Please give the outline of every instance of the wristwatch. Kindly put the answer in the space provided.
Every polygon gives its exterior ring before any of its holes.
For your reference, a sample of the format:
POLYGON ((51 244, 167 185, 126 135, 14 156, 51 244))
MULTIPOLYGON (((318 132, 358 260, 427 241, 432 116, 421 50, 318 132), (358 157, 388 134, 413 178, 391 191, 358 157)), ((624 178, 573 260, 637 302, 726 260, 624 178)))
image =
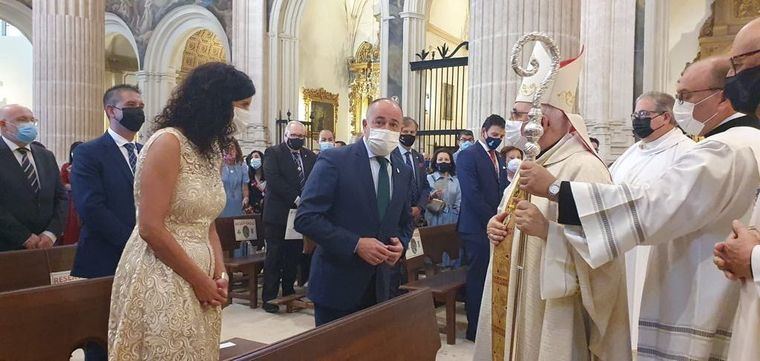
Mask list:
POLYGON ((548 192, 548 199, 557 203, 560 190, 561 181, 559 180, 554 181, 549 187, 548 192))

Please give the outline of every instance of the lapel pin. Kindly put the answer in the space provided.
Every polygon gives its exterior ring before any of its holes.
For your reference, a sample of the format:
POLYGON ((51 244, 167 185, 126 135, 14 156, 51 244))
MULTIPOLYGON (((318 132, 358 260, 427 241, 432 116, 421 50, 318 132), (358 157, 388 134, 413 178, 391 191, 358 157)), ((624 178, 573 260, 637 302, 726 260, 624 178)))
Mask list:
POLYGON ((397 174, 400 174, 400 169, 398 168, 396 168, 397 172, 397 174))

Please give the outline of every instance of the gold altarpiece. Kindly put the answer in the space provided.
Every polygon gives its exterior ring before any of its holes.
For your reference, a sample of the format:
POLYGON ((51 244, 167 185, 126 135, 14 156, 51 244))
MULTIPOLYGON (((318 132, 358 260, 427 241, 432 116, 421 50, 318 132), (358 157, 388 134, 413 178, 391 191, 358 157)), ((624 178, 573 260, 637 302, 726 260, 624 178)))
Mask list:
POLYGON ((730 51, 730 47, 736 34, 743 26, 756 17, 760 16, 760 0, 715 0, 711 6, 711 14, 705 21, 700 32, 699 42, 700 48, 697 60, 717 55, 726 55, 730 51))
POLYGON ((349 108, 349 115, 351 123, 351 133, 355 136, 361 134, 362 128, 361 124, 366 112, 368 105, 379 95, 380 67, 379 48, 366 41, 360 44, 354 56, 349 59, 348 65, 350 77, 349 108))

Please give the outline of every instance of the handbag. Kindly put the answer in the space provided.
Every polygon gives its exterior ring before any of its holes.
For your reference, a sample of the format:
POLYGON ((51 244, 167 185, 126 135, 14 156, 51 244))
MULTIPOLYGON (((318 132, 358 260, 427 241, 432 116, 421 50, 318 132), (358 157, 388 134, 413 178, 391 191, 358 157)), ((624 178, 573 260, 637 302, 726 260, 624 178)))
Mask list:
POLYGON ((446 205, 446 203, 442 200, 434 198, 429 201, 426 206, 427 210, 434 214, 438 214, 442 212, 444 209, 446 205))

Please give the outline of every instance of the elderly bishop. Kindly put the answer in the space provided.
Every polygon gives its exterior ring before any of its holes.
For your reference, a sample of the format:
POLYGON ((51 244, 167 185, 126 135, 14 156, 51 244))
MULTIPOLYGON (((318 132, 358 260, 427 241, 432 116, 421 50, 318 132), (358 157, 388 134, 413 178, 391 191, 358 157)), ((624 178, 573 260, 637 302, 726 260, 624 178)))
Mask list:
MULTIPOLYGON (((727 357, 732 335, 732 323, 738 302, 739 288, 723 279, 722 275, 713 265, 713 245, 730 233, 732 219, 749 220, 760 182, 760 122, 755 118, 735 111, 725 94, 724 85, 729 61, 722 58, 709 58, 694 63, 685 70, 678 84, 678 100, 675 116, 682 128, 696 135, 706 135, 705 139, 679 157, 658 178, 638 184, 607 185, 591 182, 561 181, 539 165, 528 162, 521 167, 520 187, 534 195, 551 198, 559 202, 559 221, 564 224, 567 244, 548 245, 563 249, 569 245, 593 267, 600 268, 621 258, 624 253, 637 245, 653 245, 653 254, 644 287, 647 292, 642 302, 637 353, 637 360, 685 359, 706 360, 734 360, 727 357), (558 189, 555 195, 548 188, 558 189)), ((753 342, 757 344, 757 335, 753 335, 753 342)))
MULTIPOLYGON (((514 224, 504 225, 507 205, 517 200, 512 199, 514 181, 501 200, 500 213, 489 222, 489 237, 494 245, 481 307, 474 360, 631 360, 623 259, 611 263, 594 270, 567 243, 562 226, 556 223, 558 212, 556 204, 535 196, 531 201, 520 201, 513 212, 514 224), (511 312, 515 307, 517 268, 509 261, 516 252, 520 232, 537 235, 527 238, 524 261, 525 271, 519 296, 521 304, 516 315, 511 312), (546 247, 552 243, 566 245, 562 247, 546 247), (518 339, 514 351, 511 340, 518 339)), ((541 98, 543 116, 541 123, 545 132, 538 141, 542 150, 536 161, 558 177, 588 182, 610 183, 610 175, 602 161, 591 148, 584 121, 579 115, 573 114, 582 60, 582 51, 579 57, 561 62, 556 78, 541 98)), ((551 58, 541 44, 534 46, 533 57, 539 64, 539 72, 523 80, 512 114, 513 120, 526 122, 534 93, 550 69, 551 58)))

